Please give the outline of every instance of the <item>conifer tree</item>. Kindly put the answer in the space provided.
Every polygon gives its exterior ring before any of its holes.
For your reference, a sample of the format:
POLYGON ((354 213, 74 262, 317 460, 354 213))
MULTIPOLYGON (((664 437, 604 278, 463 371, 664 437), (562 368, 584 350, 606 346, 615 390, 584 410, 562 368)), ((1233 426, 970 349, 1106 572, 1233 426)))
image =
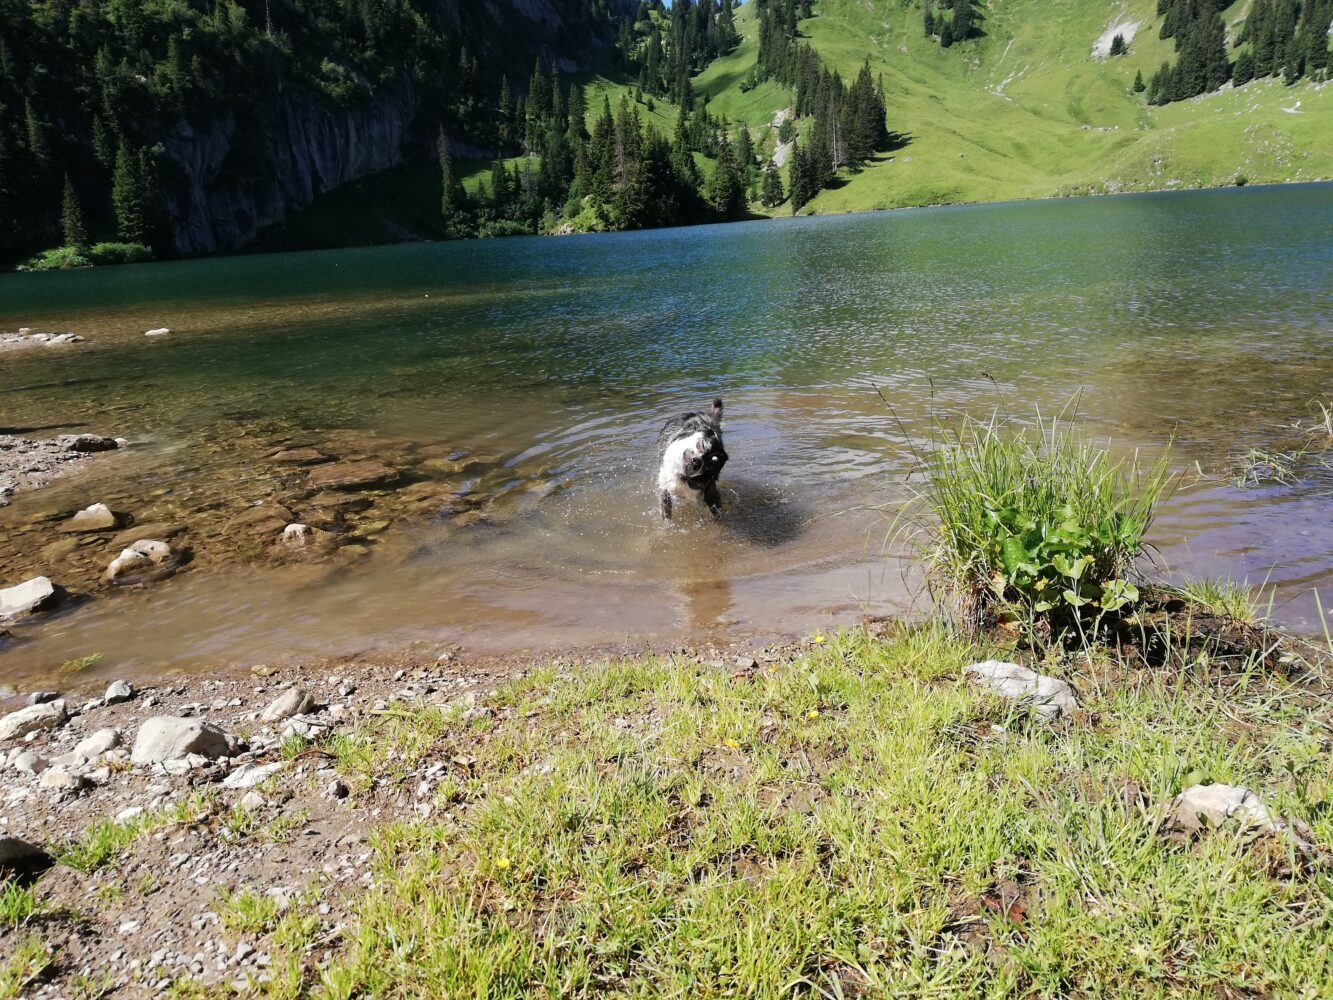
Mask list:
POLYGON ((39 168, 45 168, 50 164, 51 155, 46 126, 38 117, 30 98, 25 100, 24 109, 27 140, 29 155, 39 168))
POLYGON ((149 214, 150 210, 140 157, 122 142, 117 152, 113 177, 112 202, 117 224, 117 235, 122 242, 148 245, 150 237, 149 214))
POLYGON ((65 246, 81 251, 87 250, 89 243, 83 211, 69 173, 65 173, 61 220, 65 246))
POLYGON ((1120 56, 1126 53, 1126 44, 1123 34, 1117 33, 1112 40, 1109 51, 1110 57, 1120 56))
POLYGON ((465 234, 466 222, 467 198, 461 182, 454 170, 447 137, 442 126, 437 136, 437 155, 441 178, 441 208, 446 238, 456 238, 465 234))
POLYGON ((781 178, 778 170, 773 162, 769 161, 764 170, 762 186, 761 203, 766 208, 774 208, 781 204, 785 197, 781 178))
POLYGON ((1136 93, 1141 93, 1146 89, 1141 70, 1137 70, 1133 86, 1133 91, 1136 93))
POLYGON ((793 215, 797 214, 814 196, 818 190, 813 173, 813 169, 806 146, 799 143, 792 149, 789 183, 789 192, 793 215))

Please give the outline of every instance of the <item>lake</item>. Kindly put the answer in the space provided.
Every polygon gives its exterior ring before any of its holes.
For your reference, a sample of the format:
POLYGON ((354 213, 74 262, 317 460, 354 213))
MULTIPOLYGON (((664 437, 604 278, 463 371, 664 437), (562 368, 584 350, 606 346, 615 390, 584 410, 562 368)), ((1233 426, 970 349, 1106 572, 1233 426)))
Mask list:
POLYGON ((91 572, 115 555, 104 537, 52 549, 54 516, 102 500, 146 523, 177 522, 197 556, 186 571, 138 590, 99 588, 94 599, 23 631, 0 657, 0 677, 44 676, 64 659, 101 651, 122 675, 426 642, 495 652, 785 636, 922 606, 920 575, 894 530, 918 447, 929 442, 937 420, 999 411, 1018 421, 1062 412, 1117 450, 1171 448, 1181 483, 1152 534, 1162 575, 1222 575, 1268 586, 1278 620, 1306 632, 1320 629, 1313 591, 1333 594, 1333 458, 1316 452, 1294 459, 1291 479, 1241 489, 1225 473, 1234 456, 1255 449, 1293 452, 1333 389, 1333 184, 926 209, 561 239, 531 238, 188 261, 78 272, 0 276, 0 328, 71 329, 89 339, 79 347, 0 354, 0 429, 39 436, 82 429, 129 438, 134 445, 0 510, 0 583, 91 572), (323 562, 274 558, 233 520, 266 498, 309 520, 306 470, 274 466, 266 456, 291 446, 391 462, 412 494, 390 490, 329 525, 354 540, 353 557, 323 562), (716 394, 727 400, 725 518, 659 523, 653 491, 655 433, 671 413, 703 406, 716 394))

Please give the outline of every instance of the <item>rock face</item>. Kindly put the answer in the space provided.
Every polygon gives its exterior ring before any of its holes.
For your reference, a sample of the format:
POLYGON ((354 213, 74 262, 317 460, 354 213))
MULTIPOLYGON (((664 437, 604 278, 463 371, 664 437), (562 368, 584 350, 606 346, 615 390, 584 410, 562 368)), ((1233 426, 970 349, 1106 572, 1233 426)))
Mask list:
POLYGON ((284 692, 271 702, 262 712, 260 718, 264 722, 275 722, 284 720, 296 715, 304 714, 314 707, 314 701, 307 692, 299 688, 291 688, 284 692))
POLYGON ((79 511, 67 522, 61 526, 61 531, 75 533, 92 532, 112 529, 118 526, 121 519, 103 503, 96 503, 79 511))
POLYGON ((50 579, 44 576, 36 577, 16 586, 0 590, 0 620, 14 617, 46 609, 58 601, 58 591, 50 579))
POLYGON ((367 461, 339 463, 317 467, 310 472, 308 482, 312 489, 363 489, 392 482, 398 478, 398 471, 377 461, 367 461))
POLYGON ((20 739, 32 733, 57 728, 65 723, 67 716, 63 699, 59 699, 54 701, 31 705, 0 718, 0 741, 20 739))
POLYGON ((1184 838, 1189 838, 1230 825, 1237 829, 1257 834, 1270 833, 1282 826, 1281 822, 1271 814, 1265 804, 1249 788, 1222 784, 1192 786, 1174 798, 1167 809, 1162 828, 1164 833, 1184 838))
POLYGON ((135 764, 147 764, 179 759, 193 753, 208 758, 232 755, 236 745, 235 740, 218 727, 197 719, 160 716, 147 719, 140 728, 131 753, 131 762, 135 764))
POLYGON ((1015 701, 1029 708, 1044 720, 1052 720, 1078 707, 1074 691, 1066 682, 1039 674, 1018 664, 1001 661, 985 661, 968 666, 965 671, 969 678, 998 696, 1015 701))

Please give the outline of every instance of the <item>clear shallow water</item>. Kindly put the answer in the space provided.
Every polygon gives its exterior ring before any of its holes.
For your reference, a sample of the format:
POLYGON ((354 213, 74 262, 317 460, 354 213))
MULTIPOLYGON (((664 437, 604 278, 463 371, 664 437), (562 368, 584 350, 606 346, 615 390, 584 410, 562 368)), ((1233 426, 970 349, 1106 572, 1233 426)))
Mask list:
MULTIPOLYGON (((567 239, 517 239, 184 262, 89 272, 0 277, 0 327, 74 329, 93 340, 79 350, 0 355, 0 427, 64 429, 78 424, 145 443, 139 450, 0 509, 0 531, 44 510, 92 502, 107 490, 180 492, 218 469, 198 459, 199 441, 225 443, 242 426, 275 423, 297 438, 346 427, 397 442, 493 457, 500 467, 475 486, 494 498, 485 517, 463 528, 438 519, 404 520, 382 535, 371 560, 339 571, 198 568, 138 594, 112 594, 27 632, 36 639, 0 654, 0 675, 37 672, 94 648, 125 669, 264 658, 429 639, 491 649, 794 632, 908 605, 913 570, 884 549, 887 521, 863 506, 900 503, 911 456, 907 438, 926 440, 934 413, 1054 413, 1078 395, 1078 420, 1119 447, 1159 447, 1174 435, 1177 467, 1215 472, 1234 452, 1291 445, 1293 424, 1333 392, 1333 185, 936 209, 567 239), (718 395, 727 400, 726 522, 662 528, 653 513, 653 438, 664 417, 718 395), (141 331, 165 324, 172 337, 146 340, 141 331)), ((1275 587, 1278 617, 1299 628, 1316 628, 1312 588, 1333 589, 1333 484, 1326 468, 1307 461, 1298 485, 1242 491, 1211 477, 1177 492, 1154 536, 1172 573, 1228 575, 1275 587)))

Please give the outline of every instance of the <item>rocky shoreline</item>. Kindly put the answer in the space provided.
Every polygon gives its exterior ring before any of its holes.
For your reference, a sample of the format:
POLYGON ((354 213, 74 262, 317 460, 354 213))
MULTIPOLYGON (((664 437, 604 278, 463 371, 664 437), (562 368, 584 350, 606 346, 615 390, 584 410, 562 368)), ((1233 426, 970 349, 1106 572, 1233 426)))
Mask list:
MULTIPOLYGON (((39 884, 53 918, 44 923, 45 936, 61 957, 58 972, 26 996, 63 997, 74 979, 101 984, 104 996, 160 993, 178 978, 244 990, 249 979, 265 980, 269 956, 219 924, 218 903, 238 893, 255 892, 280 910, 318 893, 317 915, 327 942, 338 940, 357 895, 374 882, 369 839, 375 829, 397 820, 429 817, 437 810, 436 787, 461 765, 432 762, 409 780, 350 790, 327 748, 376 718, 435 709, 486 725, 514 710, 488 704, 497 687, 542 666, 572 671, 607 661, 604 653, 583 653, 527 659, 473 659, 454 647, 280 668, 259 664, 228 676, 167 679, 137 688, 124 680, 94 682, 82 677, 67 691, 0 691, 0 867, 39 884), (78 910, 78 921, 54 918, 78 910)), ((675 648, 672 654, 739 676, 793 661, 808 646, 791 643, 753 651, 675 648)), ((15 933, 0 923, 0 951, 15 933)))
POLYGON ((114 450, 126 445, 128 441, 91 434, 62 435, 53 439, 37 440, 0 433, 0 507, 7 505, 12 497, 20 491, 38 488, 71 471, 77 464, 95 453, 114 450))
POLYGON ((85 337, 72 333, 33 332, 30 328, 21 328, 15 333, 0 333, 0 353, 43 347, 61 347, 85 342, 85 337))

